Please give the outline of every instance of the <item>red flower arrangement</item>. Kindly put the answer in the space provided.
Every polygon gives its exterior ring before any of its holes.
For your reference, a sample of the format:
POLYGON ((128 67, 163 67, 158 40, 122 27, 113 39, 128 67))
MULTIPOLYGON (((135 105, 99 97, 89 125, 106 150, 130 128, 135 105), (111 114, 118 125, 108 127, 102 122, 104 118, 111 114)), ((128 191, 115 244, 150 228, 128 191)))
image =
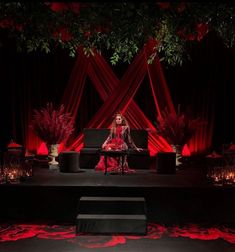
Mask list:
POLYGON ((178 106, 178 110, 177 113, 175 113, 169 112, 165 107, 165 109, 162 113, 162 117, 158 116, 156 125, 157 131, 157 133, 163 137, 169 144, 174 145, 182 145, 186 144, 195 133, 198 128, 202 125, 202 123, 201 119, 197 118, 198 119, 193 119, 188 116, 185 114, 180 112, 180 106, 178 106))
POLYGON ((58 109, 54 109, 53 104, 48 102, 46 108, 44 108, 37 110, 35 108, 32 122, 32 126, 35 132, 39 138, 43 141, 48 144, 59 144, 67 140, 69 136, 73 133, 74 129, 74 123, 69 113, 65 113, 64 105, 61 105, 58 109))

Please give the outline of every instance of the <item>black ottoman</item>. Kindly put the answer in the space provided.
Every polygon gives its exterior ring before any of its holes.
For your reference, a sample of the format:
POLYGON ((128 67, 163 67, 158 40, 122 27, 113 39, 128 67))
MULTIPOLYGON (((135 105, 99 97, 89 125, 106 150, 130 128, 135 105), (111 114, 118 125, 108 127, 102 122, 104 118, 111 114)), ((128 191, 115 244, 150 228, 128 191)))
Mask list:
POLYGON ((59 162, 60 172, 71 173, 79 172, 79 153, 75 151, 62 151, 59 156, 59 162))
POLYGON ((162 174, 172 174, 176 173, 176 154, 172 152, 159 152, 158 154, 157 152, 156 163, 157 169, 157 173, 162 174))

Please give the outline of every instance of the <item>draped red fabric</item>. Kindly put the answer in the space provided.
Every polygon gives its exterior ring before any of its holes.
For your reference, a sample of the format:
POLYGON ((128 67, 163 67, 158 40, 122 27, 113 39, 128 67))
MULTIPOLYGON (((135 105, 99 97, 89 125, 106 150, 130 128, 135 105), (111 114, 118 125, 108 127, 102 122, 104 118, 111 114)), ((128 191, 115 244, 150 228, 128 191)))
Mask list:
MULTIPOLYGON (((149 132, 149 142, 148 146, 151 155, 155 155, 158 151, 172 151, 171 146, 162 137, 158 136, 155 127, 140 109, 133 99, 146 74, 148 74, 152 94, 158 115, 161 116, 161 112, 166 106, 171 112, 175 113, 174 106, 167 86, 159 59, 156 57, 151 65, 147 64, 147 59, 152 50, 150 42, 136 57, 133 62, 129 66, 123 77, 119 80, 113 72, 110 66, 100 54, 96 53, 92 56, 88 57, 84 56, 80 47, 79 54, 70 79, 68 86, 65 91, 62 101, 65 105, 66 111, 72 113, 73 118, 76 118, 79 105, 82 95, 87 74, 104 103, 97 112, 90 120, 86 127, 89 128, 105 128, 109 127, 113 119, 113 115, 120 110, 126 117, 132 128, 147 129, 149 132)), ((83 145, 83 133, 81 132, 76 138, 72 140, 68 148, 79 151, 83 145)), ((198 138, 190 141, 191 147, 190 152, 196 146, 195 142, 201 141, 200 146, 206 145, 205 135, 207 132, 204 127, 203 134, 198 138)))
MULTIPOLYGON (((118 111, 122 111, 126 116, 132 128, 144 128, 149 130, 149 146, 150 152, 153 156, 158 151, 163 150, 161 151, 171 150, 171 148, 165 140, 157 135, 155 128, 153 125, 140 109, 133 99, 133 98, 147 71, 146 52, 143 50, 135 59, 126 72, 121 81, 119 81, 108 64, 101 55, 97 54, 93 57, 89 57, 90 63, 88 70, 88 74, 101 98, 105 103, 91 120, 87 126, 92 128, 109 127, 113 118, 113 114, 118 111)), ((82 132, 74 141, 73 143, 69 148, 78 150, 79 151, 82 146, 83 138, 82 132)), ((69 101, 72 99, 66 99, 69 101)))
POLYGON ((196 97, 195 100, 196 106, 200 107, 201 113, 200 112, 200 117, 203 121, 203 125, 202 126, 190 140, 188 144, 190 151, 192 154, 197 153, 201 153, 210 148, 212 140, 212 134, 214 129, 214 125, 215 109, 211 104, 215 104, 213 93, 213 87, 206 89, 203 93, 201 93, 200 97, 196 97))
MULTIPOLYGON (((147 64, 148 75, 149 77, 152 93, 154 100, 155 105, 159 116, 161 117, 161 111, 165 108, 167 108, 170 112, 175 113, 175 110, 170 94, 165 78, 163 72, 158 56, 156 55, 154 60, 151 64, 147 64)), ((146 56, 145 60, 147 63, 147 60, 152 50, 152 46, 149 42, 145 47, 145 56, 146 56)))
MULTIPOLYGON (((105 100, 111 91, 115 90, 115 87, 118 85, 119 81, 116 76, 113 74, 112 70, 104 59, 99 54, 95 54, 97 55, 91 59, 91 66, 93 66, 89 68, 89 75, 94 84, 102 99, 105 100), (99 77, 102 75, 102 78, 99 77)), ((169 147, 165 140, 157 136, 156 131, 154 126, 140 109, 133 99, 132 99, 125 113, 125 115, 129 122, 131 127, 136 128, 143 128, 149 130, 149 146, 150 152, 156 153, 157 150, 165 150, 169 147)), ((144 62, 144 54, 142 54, 143 60, 144 62)), ((127 71, 128 72, 130 68, 128 68, 127 71)))
MULTIPOLYGON (((120 82, 115 88, 115 92, 112 92, 112 94, 109 94, 103 105, 98 111, 88 124, 87 127, 95 128, 108 127, 111 123, 113 119, 113 115, 118 111, 122 111, 124 113, 135 94, 145 75, 146 70, 145 65, 142 59, 143 52, 141 52, 135 59, 132 68, 125 74, 123 78, 120 82), (132 78, 134 74, 135 78, 132 78)), ((80 145, 81 146, 82 137, 80 134, 71 147, 73 149, 79 150, 80 145)), ((96 75, 100 75, 99 74, 96 67, 96 70, 92 72, 96 72, 96 75)), ((90 77, 92 80, 95 75, 90 75, 90 77)), ((95 78, 97 80, 102 76, 100 76, 95 78)), ((109 77, 111 81, 111 74, 109 77)), ((94 84, 97 85, 98 81, 94 84)), ((96 90, 100 93, 99 89, 96 90)), ((116 78, 112 78, 115 81, 116 78)), ((103 97, 105 94, 103 91, 103 97)), ((108 87, 111 88, 111 86, 108 87)), ((94 61, 93 64, 94 66, 94 61)))
MULTIPOLYGON (((75 63, 67 85, 62 97, 61 104, 65 104, 65 111, 71 113, 73 120, 76 119, 79 106, 83 92, 86 81, 87 74, 87 70, 89 63, 88 59, 83 53, 82 48, 78 48, 78 59, 75 63)), ((25 134, 24 138, 26 142, 27 149, 32 151, 37 150, 37 154, 47 154, 48 150, 44 142, 38 137, 36 135, 34 131, 30 126, 30 109, 29 112, 25 114, 27 125, 25 134)), ((66 148, 61 144, 59 148, 59 152, 66 148)), ((30 105, 27 106, 30 107, 30 105)))
MULTIPOLYGON (((156 55, 155 59, 152 63, 147 65, 148 72, 152 93, 157 111, 159 116, 161 117, 161 113, 162 109, 166 107, 171 113, 176 113, 170 94, 164 75, 163 70, 157 55, 156 55)), ((212 139, 213 125, 213 121, 214 121, 213 117, 214 113, 209 111, 209 107, 210 102, 208 102, 211 96, 209 90, 204 99, 200 102, 204 104, 202 111, 203 111, 200 117, 205 123, 196 133, 190 140, 183 150, 183 154, 186 155, 192 153, 196 153, 201 152, 210 147, 212 139)), ((154 45, 151 39, 145 48, 146 56, 146 62, 149 55, 153 52, 153 47, 154 45)))
POLYGON ((78 60, 77 60, 73 69, 67 86, 63 95, 61 103, 65 105, 65 111, 71 113, 73 119, 75 120, 80 102, 82 97, 85 83, 87 74, 87 70, 89 65, 89 59, 84 55, 81 47, 77 49, 78 55, 78 60))

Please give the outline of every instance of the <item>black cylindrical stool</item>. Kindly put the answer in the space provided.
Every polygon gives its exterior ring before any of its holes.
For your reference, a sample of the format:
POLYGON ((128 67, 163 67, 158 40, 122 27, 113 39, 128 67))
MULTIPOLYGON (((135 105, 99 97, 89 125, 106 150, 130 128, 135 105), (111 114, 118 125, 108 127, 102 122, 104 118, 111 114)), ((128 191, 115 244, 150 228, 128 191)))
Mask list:
POLYGON ((176 154, 172 152, 159 152, 158 154, 157 152, 156 163, 157 169, 157 173, 162 174, 172 174, 176 172, 176 154))
POLYGON ((72 173, 79 172, 79 153, 75 151, 62 151, 59 156, 59 162, 60 172, 72 173))

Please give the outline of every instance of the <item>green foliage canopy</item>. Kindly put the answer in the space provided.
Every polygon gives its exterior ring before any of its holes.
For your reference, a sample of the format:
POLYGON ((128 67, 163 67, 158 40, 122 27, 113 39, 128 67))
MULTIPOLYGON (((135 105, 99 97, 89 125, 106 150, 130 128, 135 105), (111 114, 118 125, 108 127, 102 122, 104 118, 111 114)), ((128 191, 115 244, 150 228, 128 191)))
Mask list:
POLYGON ((47 53, 51 52, 54 47, 58 46, 67 50, 72 57, 76 55, 77 47, 83 46, 85 54, 90 55, 96 50, 102 53, 103 49, 111 52, 110 62, 115 65, 119 62, 131 62, 132 58, 139 52, 150 39, 156 40, 154 53, 149 58, 149 64, 154 58, 156 53, 165 61, 170 65, 182 64, 183 61, 189 57, 187 50, 192 43, 196 43, 201 40, 210 31, 215 31, 222 39, 226 47, 233 47, 235 39, 235 28, 234 19, 235 9, 232 3, 208 2, 209 3, 187 2, 157 2, 153 1, 136 3, 132 2, 70 2, 66 3, 60 2, 45 2, 35 1, 31 2, 0 2, 0 33, 14 39, 18 50, 30 52, 37 50, 41 50, 47 53))

